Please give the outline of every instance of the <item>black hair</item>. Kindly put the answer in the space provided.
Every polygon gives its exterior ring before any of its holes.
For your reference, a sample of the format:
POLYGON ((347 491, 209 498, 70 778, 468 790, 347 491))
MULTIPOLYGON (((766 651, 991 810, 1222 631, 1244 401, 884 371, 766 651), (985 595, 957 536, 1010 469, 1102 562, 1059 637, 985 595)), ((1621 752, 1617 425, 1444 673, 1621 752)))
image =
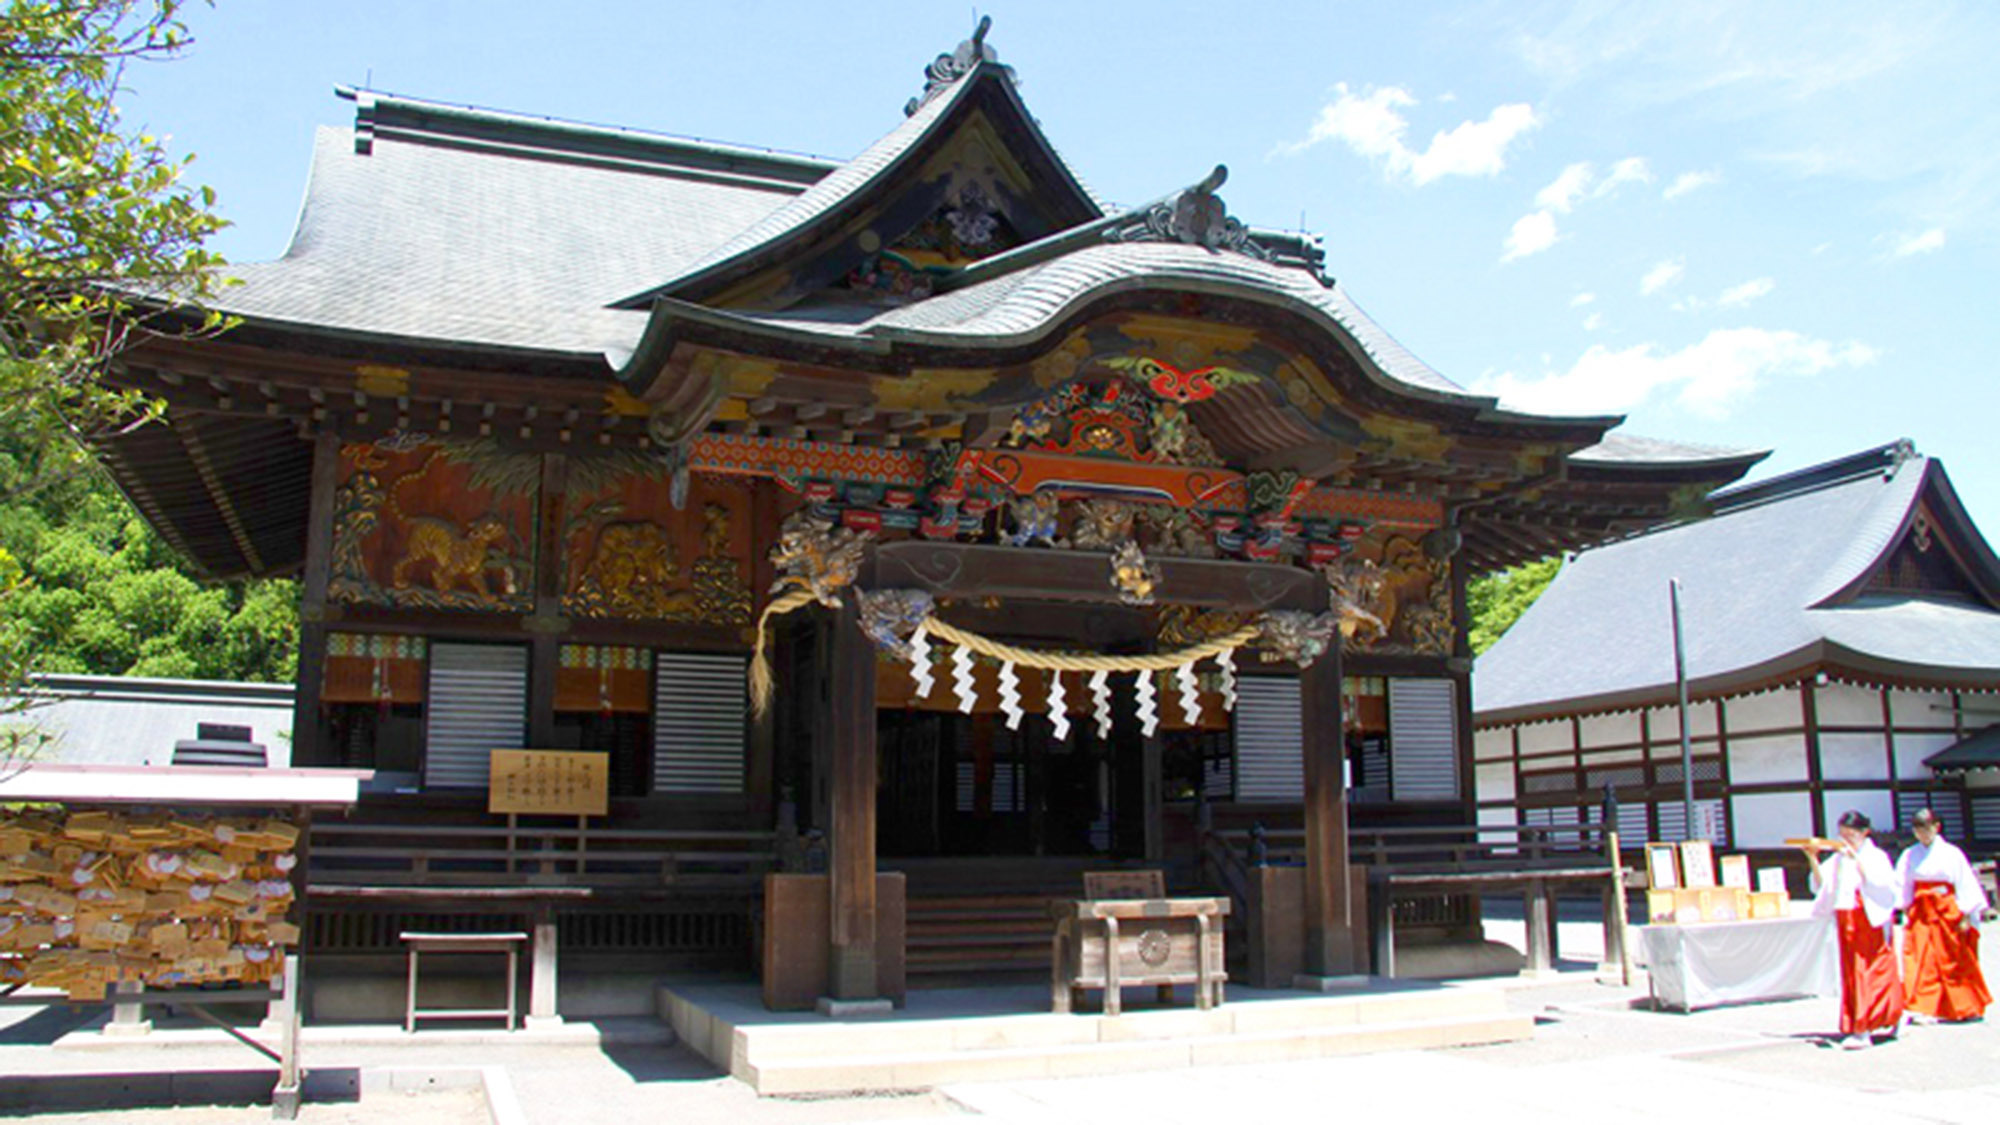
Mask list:
POLYGON ((1872 828, 1869 818, 1858 810, 1847 810, 1838 818, 1838 826, 1842 828, 1850 828, 1862 831, 1868 831, 1872 828))
POLYGON ((1918 811, 1912 818, 1912 825, 1920 825, 1937 826, 1939 821, 1934 812, 1927 807, 1918 811))

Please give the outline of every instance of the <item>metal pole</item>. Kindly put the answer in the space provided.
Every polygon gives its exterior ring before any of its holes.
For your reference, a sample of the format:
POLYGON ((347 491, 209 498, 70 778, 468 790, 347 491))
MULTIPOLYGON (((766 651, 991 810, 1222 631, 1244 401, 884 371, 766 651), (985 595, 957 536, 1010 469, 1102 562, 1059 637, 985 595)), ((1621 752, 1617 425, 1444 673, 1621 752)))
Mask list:
POLYGON ((1688 693, 1678 579, 1670 579, 1669 586, 1672 621, 1675 675, 1677 694, 1679 737, 1681 750, 1684 826, 1685 838, 1694 839, 1696 832, 1694 818, 1694 788, 1690 731, 1688 693))

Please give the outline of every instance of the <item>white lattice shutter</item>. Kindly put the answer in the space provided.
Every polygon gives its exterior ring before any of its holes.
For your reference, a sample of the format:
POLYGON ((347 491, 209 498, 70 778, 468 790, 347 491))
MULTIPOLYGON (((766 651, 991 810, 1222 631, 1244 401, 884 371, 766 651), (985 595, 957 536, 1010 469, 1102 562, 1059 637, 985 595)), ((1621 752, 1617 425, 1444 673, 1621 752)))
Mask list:
POLYGON ((653 763, 653 792, 687 794, 738 794, 744 791, 746 747, 747 659, 739 654, 656 653, 656 676, 653 763))
POLYGON ((1395 678, 1389 680, 1390 765, 1392 798, 1397 802, 1455 800, 1459 796, 1455 693, 1454 680, 1395 678))
POLYGON ((1238 801, 1296 803, 1303 800, 1302 714, 1299 682, 1296 678, 1246 677, 1239 681, 1239 699, 1234 713, 1237 763, 1236 792, 1238 801))
POLYGON ((489 776, 491 750, 522 748, 525 732, 529 652, 524 646, 433 643, 430 647, 426 742, 423 772, 425 788, 486 788, 489 776))

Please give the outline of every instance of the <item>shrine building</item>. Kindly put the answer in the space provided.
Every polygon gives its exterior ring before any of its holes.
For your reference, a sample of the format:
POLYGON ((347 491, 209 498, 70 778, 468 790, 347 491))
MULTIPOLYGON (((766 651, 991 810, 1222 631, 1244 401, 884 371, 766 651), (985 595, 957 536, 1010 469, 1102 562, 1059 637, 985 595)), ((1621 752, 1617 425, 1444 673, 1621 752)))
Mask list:
MULTIPOLYGON (((785 997, 898 998, 905 987, 1048 969, 1048 896, 1073 897, 1084 870, 1159 869, 1171 890, 1232 898, 1231 957, 1288 954, 1307 977, 1368 972, 1370 943, 1349 856, 1359 834, 1472 825, 1477 816, 1464 588, 1472 575, 1642 530, 1745 472, 1760 456, 1619 435, 1617 416, 1552 417, 1507 410, 1428 367, 1368 316, 1310 238, 1245 226, 1223 206, 1223 169, 1123 211, 1096 198, 1052 147, 982 33, 929 66, 921 89, 878 142, 845 162, 350 90, 354 126, 320 131, 299 226, 283 258, 236 267, 216 306, 240 322, 219 337, 152 341, 121 358, 114 380, 167 402, 165 420, 108 439, 101 454, 148 522, 208 577, 298 576, 303 592, 291 763, 375 770, 356 812, 314 823, 307 855, 309 976, 397 979, 401 931, 518 925, 562 965, 565 1014, 651 1010, 647 973, 772 971, 774 942, 807 950, 785 997), (1248 870, 1252 832, 1300 874, 1285 904, 1259 903, 1248 870), (577 754, 578 769, 492 776, 499 749, 577 754), (818 878, 801 903, 767 901, 770 872, 818 878), (569 805, 601 784, 602 810, 569 805)), ((315 993, 316 1017, 359 1014, 370 992, 315 993)))
POLYGON ((1895 836, 1922 807, 1934 810, 1947 837, 1982 851, 2000 843, 2000 600, 2000 562, 1969 517, 1941 463, 1902 440, 1712 496, 1708 516, 1578 552, 1539 599, 1476 664, 1478 815, 1491 824, 1573 825, 1597 819, 1606 786, 1614 790, 1623 839, 1677 841, 1689 835, 1668 583, 1679 581, 1696 835, 1725 847, 1796 860, 1785 839, 1831 834, 1844 810, 1861 810, 1883 835, 1895 836))

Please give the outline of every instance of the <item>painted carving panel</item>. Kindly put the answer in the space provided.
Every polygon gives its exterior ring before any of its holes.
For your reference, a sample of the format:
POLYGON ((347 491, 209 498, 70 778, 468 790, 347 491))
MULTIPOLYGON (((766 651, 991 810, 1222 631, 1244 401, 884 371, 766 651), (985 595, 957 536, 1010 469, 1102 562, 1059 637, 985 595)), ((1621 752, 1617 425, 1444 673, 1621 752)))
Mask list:
POLYGON ((699 474, 692 476, 683 506, 673 505, 665 471, 579 472, 579 462, 573 463, 562 532, 563 573, 562 586, 565 612, 585 617, 651 620, 740 627, 749 625, 755 607, 751 587, 753 541, 751 490, 744 481, 699 474))
POLYGON ((506 453, 485 442, 384 441, 344 445, 334 506, 330 596, 337 601, 407 608, 526 612, 533 608, 534 513, 542 460, 537 455, 506 453))

